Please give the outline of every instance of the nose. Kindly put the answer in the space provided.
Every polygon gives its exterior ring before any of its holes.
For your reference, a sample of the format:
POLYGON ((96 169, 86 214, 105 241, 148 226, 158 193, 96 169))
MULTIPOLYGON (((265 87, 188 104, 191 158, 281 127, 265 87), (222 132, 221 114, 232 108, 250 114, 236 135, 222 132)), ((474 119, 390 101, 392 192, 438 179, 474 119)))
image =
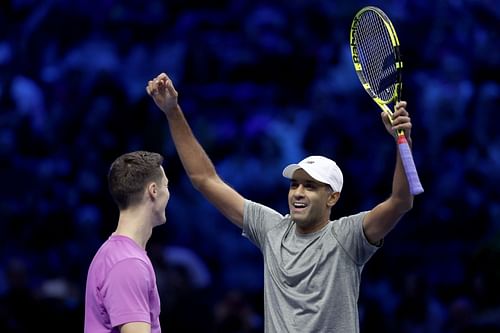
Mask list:
POLYGON ((304 186, 301 184, 299 184, 294 191, 294 196, 301 197, 304 195, 304 186))

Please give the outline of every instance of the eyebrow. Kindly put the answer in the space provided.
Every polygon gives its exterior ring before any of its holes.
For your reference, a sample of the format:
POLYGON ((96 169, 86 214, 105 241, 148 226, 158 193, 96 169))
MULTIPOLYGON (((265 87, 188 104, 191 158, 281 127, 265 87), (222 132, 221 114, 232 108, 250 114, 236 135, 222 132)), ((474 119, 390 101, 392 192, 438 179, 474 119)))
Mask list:
POLYGON ((289 180, 291 181, 289 182, 301 183, 310 185, 311 184, 320 186, 324 186, 324 185, 328 186, 328 185, 318 181, 312 180, 307 180, 301 181, 297 179, 293 178, 289 180))

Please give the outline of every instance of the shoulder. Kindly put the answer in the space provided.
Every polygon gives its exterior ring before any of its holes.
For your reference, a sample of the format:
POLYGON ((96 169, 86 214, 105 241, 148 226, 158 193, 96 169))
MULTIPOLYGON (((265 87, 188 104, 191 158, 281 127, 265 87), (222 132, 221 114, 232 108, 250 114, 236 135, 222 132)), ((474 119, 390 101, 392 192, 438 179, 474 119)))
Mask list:
POLYGON ((90 270, 95 274, 99 276, 105 276, 115 269, 116 266, 127 266, 134 267, 138 266, 143 267, 148 267, 152 265, 145 251, 136 244, 130 239, 122 236, 116 237, 112 236, 103 244, 96 254, 91 264, 90 270))
POLYGON ((254 202, 250 200, 246 199, 244 205, 244 212, 245 216, 249 216, 252 215, 258 217, 265 217, 279 219, 281 220, 285 218, 282 214, 271 208, 262 204, 254 202))
POLYGON ((349 230, 357 230, 362 231, 363 225, 363 221, 368 212, 369 211, 364 211, 351 215, 345 216, 335 220, 331 221, 330 225, 333 232, 339 232, 349 230))
POLYGON ((244 212, 243 235, 247 237, 261 248, 265 243, 267 238, 266 236, 270 231, 277 232, 286 227, 291 223, 288 223, 290 219, 276 211, 264 205, 247 200, 245 200, 244 208, 244 212))
POLYGON ((108 256, 115 259, 117 261, 125 259, 134 258, 144 260, 147 258, 147 252, 131 239, 125 236, 111 236, 106 243, 106 251, 108 256))
POLYGON ((358 213, 341 217, 335 220, 331 221, 332 225, 339 225, 343 223, 357 223, 361 222, 362 223, 365 217, 368 213, 368 211, 363 211, 358 213))

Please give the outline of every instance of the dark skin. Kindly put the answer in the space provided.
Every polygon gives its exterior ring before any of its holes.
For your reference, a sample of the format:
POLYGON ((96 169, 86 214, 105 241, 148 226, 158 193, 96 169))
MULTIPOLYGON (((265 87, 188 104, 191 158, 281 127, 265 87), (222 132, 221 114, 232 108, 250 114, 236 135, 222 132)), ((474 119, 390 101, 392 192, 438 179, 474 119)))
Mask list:
MULTIPOLYGON (((244 198, 219 177, 211 160, 193 134, 178 103, 178 94, 168 76, 164 72, 148 82, 146 89, 148 93, 167 118, 172 138, 184 168, 194 187, 204 195, 217 209, 233 223, 241 228, 243 227, 243 218, 244 198)), ((288 197, 291 214, 297 224, 297 231, 303 233, 309 233, 320 229, 328 223, 331 210, 340 197, 340 193, 331 191, 320 184, 313 191, 307 184, 317 183, 300 168, 294 174, 288 197)), ((363 230, 369 242, 377 244, 394 228, 404 214, 412 208, 413 202, 413 197, 410 192, 398 150, 396 149, 396 160, 390 196, 385 200, 371 209, 366 215, 363 221, 363 230)), ((406 138, 411 146, 411 120, 406 109, 407 103, 402 101, 396 104, 392 117, 392 124, 387 113, 381 113, 382 121, 388 133, 396 140, 395 130, 404 130, 406 138)))
POLYGON ((288 202, 291 216, 296 224, 297 232, 305 234, 314 232, 320 230, 328 223, 331 209, 336 203, 340 196, 340 192, 334 192, 329 185, 317 181, 310 176, 301 168, 294 172, 293 177, 290 183, 290 187, 288 195, 288 202), (317 223, 317 221, 323 221, 323 223, 317 223))

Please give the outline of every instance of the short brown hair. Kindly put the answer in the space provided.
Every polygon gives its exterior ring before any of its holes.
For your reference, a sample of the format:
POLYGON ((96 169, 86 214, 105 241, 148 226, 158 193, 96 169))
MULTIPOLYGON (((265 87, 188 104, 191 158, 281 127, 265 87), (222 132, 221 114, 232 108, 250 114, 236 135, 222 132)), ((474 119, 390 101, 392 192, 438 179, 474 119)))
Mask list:
POLYGON ((145 187, 150 181, 161 181, 162 173, 160 168, 163 162, 163 156, 159 154, 145 151, 136 151, 121 155, 112 163, 108 173, 108 186, 110 193, 120 210, 126 209, 130 206, 138 203, 145 187))

